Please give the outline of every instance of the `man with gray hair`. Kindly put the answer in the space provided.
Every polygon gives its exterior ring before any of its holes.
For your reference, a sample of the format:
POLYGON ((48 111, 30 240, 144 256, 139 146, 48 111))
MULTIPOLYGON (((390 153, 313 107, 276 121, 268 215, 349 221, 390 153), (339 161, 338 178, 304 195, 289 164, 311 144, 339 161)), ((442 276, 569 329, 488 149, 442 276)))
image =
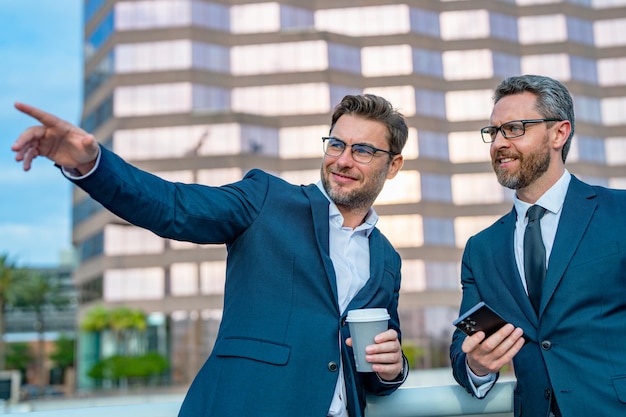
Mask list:
POLYGON ((500 369, 512 361, 517 381, 514 398, 514 416, 616 417, 626 415, 626 238, 626 191, 609 189, 584 183, 568 172, 565 162, 574 132, 573 98, 563 84, 551 78, 534 75, 508 77, 496 88, 490 125, 480 129, 483 141, 490 144, 491 163, 501 185, 515 190, 513 209, 489 227, 468 240, 463 256, 461 278, 463 293, 460 313, 464 313, 482 300, 503 317, 507 323, 488 338, 482 330, 468 337, 458 329, 454 333, 450 351, 454 377, 472 395, 481 398, 486 396, 498 377, 500 369))

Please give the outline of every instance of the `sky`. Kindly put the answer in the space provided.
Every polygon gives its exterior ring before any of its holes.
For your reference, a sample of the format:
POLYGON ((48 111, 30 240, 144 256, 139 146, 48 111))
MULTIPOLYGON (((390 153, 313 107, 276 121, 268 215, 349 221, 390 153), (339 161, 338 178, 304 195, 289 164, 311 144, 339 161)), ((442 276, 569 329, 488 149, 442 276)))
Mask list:
POLYGON ((29 172, 24 172, 21 165, 17 163, 10 148, 21 132, 38 122, 16 111, 13 105, 17 100, 39 107, 75 124, 79 124, 82 106, 82 0, 0 0, 0 256, 5 255, 17 266, 32 267, 54 267, 61 263, 61 254, 71 248, 71 185, 46 158, 37 158, 29 172))

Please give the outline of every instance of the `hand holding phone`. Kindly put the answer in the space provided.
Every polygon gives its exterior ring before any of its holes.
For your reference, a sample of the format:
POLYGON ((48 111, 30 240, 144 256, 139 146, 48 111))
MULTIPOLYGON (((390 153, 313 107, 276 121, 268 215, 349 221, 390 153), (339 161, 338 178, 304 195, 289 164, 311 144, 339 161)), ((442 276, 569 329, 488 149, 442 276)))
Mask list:
POLYGON ((489 337, 507 323, 503 318, 490 307, 485 302, 481 301, 454 321, 452 324, 465 333, 470 336, 479 331, 483 331, 486 335, 485 339, 489 337))

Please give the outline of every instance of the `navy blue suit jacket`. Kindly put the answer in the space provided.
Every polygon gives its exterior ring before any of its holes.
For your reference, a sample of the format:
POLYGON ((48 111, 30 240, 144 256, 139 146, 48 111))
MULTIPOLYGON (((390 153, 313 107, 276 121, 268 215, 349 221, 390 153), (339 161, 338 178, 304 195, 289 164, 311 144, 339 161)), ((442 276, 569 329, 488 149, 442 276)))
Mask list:
MULTIPOLYGON (((468 240, 463 257, 462 270, 463 301, 459 311, 464 312, 483 299, 509 322, 522 328, 529 341, 514 358, 514 368, 517 379, 514 404, 515 416, 547 416, 550 397, 555 396, 564 417, 612 417, 626 415, 626 191, 587 185, 573 176, 565 199, 549 263, 538 318, 525 292, 515 261, 513 243, 516 215, 515 209, 485 230, 468 240)), ((470 384, 465 367, 465 355, 461 350, 464 334, 456 330, 451 347, 451 357, 455 379, 471 393, 470 384)))
MULTIPOLYGON (((92 175, 75 182, 109 210, 131 223, 146 228, 163 237, 200 243, 226 243, 228 252, 223 317, 215 345, 210 356, 191 385, 180 411, 179 417, 222 416, 280 417, 297 416, 326 417, 338 377, 339 365, 343 359, 349 412, 351 417, 363 416, 366 393, 389 394, 402 382, 384 383, 373 373, 356 373, 351 349, 344 345, 349 333, 344 314, 339 314, 335 273, 329 253, 329 202, 316 185, 296 186, 258 170, 251 171, 240 182, 220 187, 170 183, 131 166, 109 151, 102 149, 100 165, 92 175), (340 352, 339 333, 344 347, 340 352)), ((400 286, 400 257, 385 237, 376 228, 370 235, 370 279, 345 310, 367 307, 386 307, 391 314, 390 326, 400 334, 397 306, 400 286)))

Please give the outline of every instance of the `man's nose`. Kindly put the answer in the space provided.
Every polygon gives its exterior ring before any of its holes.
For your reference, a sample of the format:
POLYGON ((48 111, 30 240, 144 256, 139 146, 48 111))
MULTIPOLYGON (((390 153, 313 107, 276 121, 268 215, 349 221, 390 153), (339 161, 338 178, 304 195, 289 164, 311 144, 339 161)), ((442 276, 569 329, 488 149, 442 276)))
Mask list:
POLYGON ((492 143, 491 144, 492 147, 499 147, 506 146, 509 144, 509 140, 503 136, 502 130, 498 129, 496 132, 495 136, 492 143))
POLYGON ((347 145, 342 153, 342 154, 337 157, 337 163, 343 166, 349 166, 353 164, 354 162, 351 146, 347 145))

